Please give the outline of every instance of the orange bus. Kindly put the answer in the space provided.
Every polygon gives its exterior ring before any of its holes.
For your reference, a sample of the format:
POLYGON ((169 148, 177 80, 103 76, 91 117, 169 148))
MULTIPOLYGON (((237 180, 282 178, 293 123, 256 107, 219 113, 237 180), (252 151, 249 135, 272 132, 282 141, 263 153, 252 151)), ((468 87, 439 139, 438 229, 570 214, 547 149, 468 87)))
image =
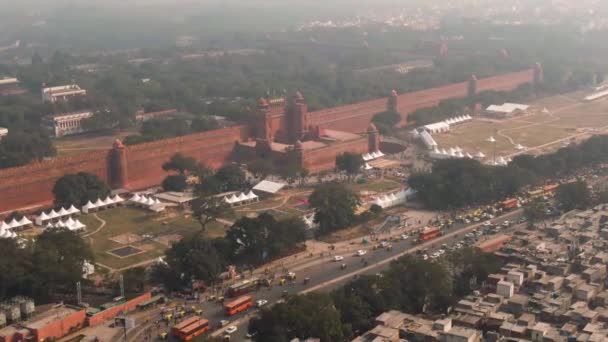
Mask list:
POLYGON ((545 195, 553 195, 556 190, 559 186, 559 184, 551 184, 543 187, 543 191, 545 195))
POLYGON ((172 327, 171 330, 171 335, 183 341, 188 341, 195 337, 200 335, 209 330, 209 321, 199 316, 194 316, 187 319, 172 327))
POLYGON ((419 233, 419 239, 420 241, 424 241, 432 239, 441 235, 441 231, 440 228, 434 227, 428 227, 424 229, 419 233))
POLYGON ((246 310, 253 305, 252 297, 250 296, 244 296, 226 304, 225 305, 224 307, 225 315, 230 316, 234 315, 238 313, 246 310))
POLYGON ((514 198, 510 198, 502 202, 500 206, 501 209, 506 210, 517 208, 519 205, 518 199, 514 198))

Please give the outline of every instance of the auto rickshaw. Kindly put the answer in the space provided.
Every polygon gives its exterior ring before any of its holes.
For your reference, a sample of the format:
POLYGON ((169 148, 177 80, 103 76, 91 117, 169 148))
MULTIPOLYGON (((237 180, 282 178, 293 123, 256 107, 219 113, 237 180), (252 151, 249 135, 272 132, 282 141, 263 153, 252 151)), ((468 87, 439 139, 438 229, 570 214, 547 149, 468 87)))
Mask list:
POLYGON ((310 278, 309 277, 305 277, 307 278, 304 278, 303 283, 305 285, 309 283, 310 282, 310 278))
POLYGON ((343 270, 347 268, 347 265, 343 263, 342 265, 341 263, 340 269, 343 270))
POLYGON ((162 332, 158 334, 159 339, 162 340, 167 340, 168 336, 168 333, 166 332, 162 332))

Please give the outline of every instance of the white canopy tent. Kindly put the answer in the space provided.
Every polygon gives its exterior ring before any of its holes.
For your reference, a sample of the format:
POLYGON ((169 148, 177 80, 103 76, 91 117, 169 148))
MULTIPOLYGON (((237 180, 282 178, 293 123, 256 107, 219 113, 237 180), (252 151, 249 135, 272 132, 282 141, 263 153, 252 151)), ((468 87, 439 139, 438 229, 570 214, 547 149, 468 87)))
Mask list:
POLYGON ((286 184, 282 183, 274 182, 266 180, 264 180, 254 186, 253 190, 274 194, 281 190, 282 188, 286 186, 286 184))
POLYGON ((237 195, 233 194, 229 197, 225 196, 223 199, 224 202, 230 205, 239 205, 252 202, 258 200, 259 198, 253 191, 249 191, 249 193, 242 192, 237 195))

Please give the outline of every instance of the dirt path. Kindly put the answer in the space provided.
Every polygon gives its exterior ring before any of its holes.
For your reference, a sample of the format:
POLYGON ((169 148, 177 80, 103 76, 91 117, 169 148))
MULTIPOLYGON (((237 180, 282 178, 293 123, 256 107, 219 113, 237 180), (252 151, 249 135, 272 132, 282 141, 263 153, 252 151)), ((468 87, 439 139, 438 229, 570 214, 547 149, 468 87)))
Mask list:
POLYGON ((95 213, 92 216, 100 222, 100 224, 97 229, 91 232, 84 234, 83 237, 88 237, 97 233, 106 226, 106 221, 102 219, 95 213))

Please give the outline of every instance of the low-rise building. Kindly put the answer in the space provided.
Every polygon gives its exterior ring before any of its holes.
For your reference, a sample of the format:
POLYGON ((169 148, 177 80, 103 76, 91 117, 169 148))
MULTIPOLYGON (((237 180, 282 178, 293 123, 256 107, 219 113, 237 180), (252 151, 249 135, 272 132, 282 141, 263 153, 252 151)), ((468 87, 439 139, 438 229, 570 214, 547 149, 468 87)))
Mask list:
POLYGON ((83 120, 90 118, 95 114, 89 111, 83 111, 85 112, 66 113, 53 116, 47 120, 47 125, 55 137, 60 137, 78 134, 83 133, 86 131, 83 126, 83 120))
POLYGON ((71 98, 80 96, 84 96, 88 93, 85 89, 81 89, 78 85, 74 84, 69 85, 59 86, 43 88, 41 92, 42 92, 42 98, 43 102, 47 102, 54 103, 60 100, 65 101, 71 98))
POLYGON ((477 342, 481 341, 482 334, 478 330, 460 327, 454 327, 447 332, 440 333, 443 335, 445 342, 477 342))

